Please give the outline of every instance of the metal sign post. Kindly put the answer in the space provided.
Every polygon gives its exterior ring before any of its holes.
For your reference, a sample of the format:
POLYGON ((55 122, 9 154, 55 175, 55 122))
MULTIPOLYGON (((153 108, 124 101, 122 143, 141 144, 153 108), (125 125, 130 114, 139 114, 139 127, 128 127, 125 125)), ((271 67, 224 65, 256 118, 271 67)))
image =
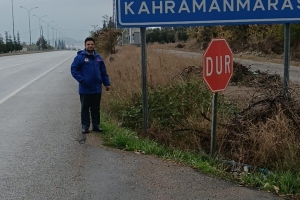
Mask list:
POLYGON ((147 63, 146 44, 146 28, 142 27, 144 28, 140 28, 141 36, 141 68, 142 86, 142 98, 143 116, 143 133, 146 133, 148 128, 148 103, 147 84, 147 63))
POLYGON ((217 101, 218 93, 216 92, 217 93, 213 93, 212 108, 212 115, 211 132, 211 141, 210 152, 210 156, 212 156, 212 158, 215 154, 216 148, 216 129, 217 125, 216 127, 217 121, 217 101))
POLYGON ((288 97, 289 78, 289 74, 290 60, 290 24, 286 23, 284 26, 284 70, 283 85, 283 89, 284 97, 288 97))

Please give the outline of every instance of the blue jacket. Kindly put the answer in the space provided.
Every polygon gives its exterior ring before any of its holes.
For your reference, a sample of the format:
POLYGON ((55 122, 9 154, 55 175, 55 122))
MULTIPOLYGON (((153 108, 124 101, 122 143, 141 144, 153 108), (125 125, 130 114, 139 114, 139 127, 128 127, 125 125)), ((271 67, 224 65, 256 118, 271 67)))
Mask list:
POLYGON ((90 55, 85 51, 87 50, 77 51, 77 56, 75 57, 73 62, 71 66, 71 73, 74 78, 79 82, 79 88, 78 90, 79 94, 96 94, 101 93, 102 89, 102 84, 105 86, 110 86, 110 82, 109 77, 107 74, 105 65, 102 58, 101 59, 100 55, 95 52, 94 51, 94 55, 90 55))

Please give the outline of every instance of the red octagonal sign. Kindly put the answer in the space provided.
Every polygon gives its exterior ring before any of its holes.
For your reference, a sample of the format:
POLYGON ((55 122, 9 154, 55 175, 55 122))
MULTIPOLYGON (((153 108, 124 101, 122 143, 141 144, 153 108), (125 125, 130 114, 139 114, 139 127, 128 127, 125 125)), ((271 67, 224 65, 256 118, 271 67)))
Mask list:
POLYGON ((228 44, 225 39, 213 39, 210 43, 208 47, 203 56, 203 77, 205 81, 213 93, 214 92, 224 91, 229 83, 233 73, 233 55, 231 50, 228 44))

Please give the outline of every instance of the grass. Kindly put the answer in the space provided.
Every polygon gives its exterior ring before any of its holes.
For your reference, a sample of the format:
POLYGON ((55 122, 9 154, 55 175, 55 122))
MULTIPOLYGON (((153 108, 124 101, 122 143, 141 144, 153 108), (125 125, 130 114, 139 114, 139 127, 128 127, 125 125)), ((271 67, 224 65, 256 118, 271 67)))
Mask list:
POLYGON ((102 127, 105 131, 105 134, 100 134, 104 141, 104 145, 116 148, 127 151, 133 151, 141 153, 141 154, 154 155, 164 159, 170 159, 187 165, 200 170, 205 173, 216 175, 225 178, 229 178, 228 174, 225 173, 222 169, 222 163, 219 161, 211 158, 203 152, 199 153, 194 153, 190 151, 185 151, 161 145, 154 141, 149 139, 140 137, 134 132, 128 129, 117 126, 110 118, 107 114, 101 114, 101 121, 102 127))
POLYGON ((244 175, 242 176, 241 180, 245 185, 258 188, 261 188, 268 191, 271 191, 278 194, 284 194, 287 196, 291 196, 295 195, 295 198, 297 195, 299 199, 300 197, 300 175, 296 173, 289 171, 285 172, 276 172, 269 174, 271 175, 266 176, 262 174, 244 175))
POLYGON ((173 160, 191 167, 207 174, 217 176, 223 179, 237 182, 248 187, 257 188, 272 192, 279 195, 288 197, 289 196, 296 198, 300 198, 300 174, 291 171, 283 172, 271 172, 267 175, 255 172, 247 174, 242 174, 240 178, 236 179, 233 178, 232 174, 225 171, 226 168, 223 162, 217 158, 212 158, 204 153, 194 153, 190 151, 185 151, 160 145, 155 141, 140 137, 134 132, 128 129, 120 127, 110 119, 109 115, 101 113, 102 123, 101 121, 102 127, 105 131, 104 134, 97 135, 102 138, 105 145, 127 151, 133 151, 141 154, 152 155, 168 160, 173 160))

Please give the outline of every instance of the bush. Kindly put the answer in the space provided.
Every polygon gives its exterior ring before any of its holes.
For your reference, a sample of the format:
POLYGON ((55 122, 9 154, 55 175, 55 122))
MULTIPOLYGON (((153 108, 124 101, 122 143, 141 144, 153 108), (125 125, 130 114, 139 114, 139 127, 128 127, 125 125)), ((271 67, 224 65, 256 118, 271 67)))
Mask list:
MULTIPOLYGON (((149 104, 149 125, 162 127, 166 130, 172 130, 177 127, 188 128, 197 128, 195 127, 189 127, 187 120, 192 118, 196 120, 204 120, 202 116, 210 116, 211 112, 211 107, 212 95, 202 81, 192 79, 184 83, 176 82, 154 88, 149 91, 148 106, 149 104), (198 109, 198 113, 194 111, 198 109)), ((122 111, 115 113, 122 122, 123 126, 136 130, 141 129, 142 121, 142 98, 141 93, 134 92, 129 100, 121 106, 121 105, 115 103, 112 110, 117 111, 122 110, 122 111)), ((225 102, 222 96, 221 96, 218 104, 220 117, 221 118, 227 115, 232 116, 236 108, 229 105, 225 102)))
POLYGON ((97 51, 104 54, 104 55, 108 55, 116 53, 115 47, 117 43, 117 38, 122 35, 119 31, 113 28, 101 28, 103 29, 99 29, 92 32, 92 36, 95 40, 96 44, 95 45, 96 52, 97 51))

